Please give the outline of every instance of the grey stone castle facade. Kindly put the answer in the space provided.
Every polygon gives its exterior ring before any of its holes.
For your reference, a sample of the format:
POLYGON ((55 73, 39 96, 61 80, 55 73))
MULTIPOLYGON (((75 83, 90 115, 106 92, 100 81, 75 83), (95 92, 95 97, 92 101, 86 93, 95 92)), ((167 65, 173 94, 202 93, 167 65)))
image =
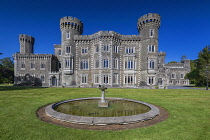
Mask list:
POLYGON ((83 31, 83 23, 76 18, 70 17, 64 17, 60 19, 61 40, 61 44, 54 45, 54 54, 34 54, 33 50, 35 38, 22 34, 19 36, 20 48, 20 52, 13 55, 14 59, 15 77, 14 85, 42 86, 51 87, 49 86, 88 87, 97 87, 104 84, 109 87, 135 88, 146 88, 158 86, 161 88, 170 85, 188 85, 190 80, 184 79, 185 74, 190 71, 190 61, 186 59, 182 59, 180 63, 165 64, 165 60, 166 52, 158 52, 158 32, 160 25, 160 15, 153 13, 149 13, 139 18, 137 24, 139 35, 122 35, 113 31, 100 31, 91 35, 82 35, 83 31))

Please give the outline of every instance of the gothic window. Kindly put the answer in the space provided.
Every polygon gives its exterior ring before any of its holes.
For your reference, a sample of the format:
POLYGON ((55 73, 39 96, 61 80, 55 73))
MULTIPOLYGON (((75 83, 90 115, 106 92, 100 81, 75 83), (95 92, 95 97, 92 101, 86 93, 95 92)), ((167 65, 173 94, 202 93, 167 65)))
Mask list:
POLYGON ((150 29, 150 37, 153 37, 154 35, 154 29, 150 29))
POLYGON ((113 51, 115 52, 113 53, 118 53, 118 46, 114 46, 113 51))
POLYGON ((116 58, 114 58, 114 69, 118 69, 118 59, 116 58))
POLYGON ((104 45, 103 49, 104 47, 104 51, 109 51, 109 46, 108 45, 104 45))
POLYGON ((35 64, 36 63, 32 62, 31 61, 30 66, 31 69, 35 69, 35 64))
POLYGON ((128 69, 133 69, 133 61, 132 60, 128 60, 128 69))
POLYGON ((126 47, 126 52, 125 50, 126 54, 131 54, 135 53, 135 48, 133 47, 126 47))
POLYGON ((40 66, 41 64, 40 68, 42 69, 45 69, 45 62, 41 62, 40 66))
POLYGON ((109 66, 109 60, 108 59, 104 59, 104 68, 108 68, 109 66))
POLYGON ((21 62, 21 69, 25 69, 25 62, 21 62))
POLYGON ((42 83, 45 83, 45 75, 41 75, 41 79, 42 83))
POLYGON ((171 74, 171 79, 176 79, 176 74, 174 73, 171 74))
POLYGON ((94 74, 94 83, 97 84, 99 83, 99 75, 98 74, 94 74))
POLYGON ((61 55, 61 50, 58 50, 58 55, 61 55))
POLYGON ((163 81, 162 83, 162 78, 159 78, 158 80, 158 84, 161 85, 162 85, 163 81))
POLYGON ((68 32, 70 31, 66 32, 66 39, 70 39, 70 32, 68 32))
POLYGON ((99 60, 95 60, 95 68, 99 68, 99 60))
POLYGON ((154 83, 154 77, 148 77, 148 83, 149 85, 153 85, 154 83))
POLYGON ((109 75, 104 75, 103 78, 103 83, 105 84, 109 83, 109 75))
POLYGON ((88 69, 88 60, 82 60, 80 63, 80 69, 88 69))
POLYGON ((148 48, 148 52, 155 52, 155 46, 153 45, 149 45, 148 48))
POLYGON ((99 52, 99 47, 98 44, 95 48, 95 52, 99 52))
POLYGON ((71 53, 71 46, 66 46, 66 53, 71 53))
POLYGON ((126 59, 125 60, 125 69, 134 69, 135 67, 135 63, 134 58, 128 58, 126 59))
POLYGON ((150 69, 154 69, 154 61, 153 60, 149 62, 149 67, 150 69))
POLYGON ((124 83, 127 84, 133 84, 134 82, 134 80, 135 76, 130 74, 128 74, 124 76, 124 83))
POLYGON ((65 68, 70 68, 70 64, 71 65, 70 59, 65 59, 65 68))
POLYGON ((183 79, 184 79, 184 74, 180 74, 180 78, 183 79))
POLYGON ((82 50, 82 54, 84 54, 88 52, 87 48, 82 48, 81 52, 82 50))
POLYGON ((82 75, 81 78, 81 83, 85 84, 86 82, 87 84, 87 75, 82 75))

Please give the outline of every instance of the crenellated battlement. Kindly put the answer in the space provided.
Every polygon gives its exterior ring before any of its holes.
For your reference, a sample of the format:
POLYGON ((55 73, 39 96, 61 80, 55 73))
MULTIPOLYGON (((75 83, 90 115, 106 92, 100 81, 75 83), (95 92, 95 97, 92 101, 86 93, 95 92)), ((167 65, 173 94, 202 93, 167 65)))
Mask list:
POLYGON ((160 26, 160 20, 161 18, 159 14, 155 13, 149 13, 147 14, 146 14, 142 16, 138 19, 137 26, 139 31, 144 28, 145 25, 149 23, 150 24, 152 24, 158 27, 157 28, 161 27, 160 26))
POLYGON ((68 17, 64 17, 60 19, 60 28, 61 30, 70 29, 76 30, 80 32, 81 32, 82 35, 83 29, 83 23, 78 19, 74 17, 66 16, 68 17))
POLYGON ((158 56, 166 56, 166 52, 160 52, 159 51, 158 56))
POLYGON ((35 40, 33 37, 25 34, 20 34, 19 37, 19 42, 22 43, 24 42, 34 44, 35 40))
POLYGON ((54 48, 61 48, 61 44, 54 44, 54 48))
POLYGON ((110 37, 123 40, 140 40, 141 38, 141 36, 139 35, 122 35, 116 32, 112 31, 100 31, 98 32, 94 33, 96 34, 88 35, 76 35, 74 36, 74 40, 79 40, 77 41, 82 40, 90 40, 102 37, 110 37))
POLYGON ((54 56, 51 54, 14 54, 13 57, 17 59, 50 59, 54 56))

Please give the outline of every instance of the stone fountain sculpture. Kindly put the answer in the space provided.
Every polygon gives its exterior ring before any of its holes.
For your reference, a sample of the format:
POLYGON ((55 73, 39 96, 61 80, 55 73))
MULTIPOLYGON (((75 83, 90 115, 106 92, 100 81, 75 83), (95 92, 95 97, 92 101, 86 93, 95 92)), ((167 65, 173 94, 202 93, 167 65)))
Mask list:
POLYGON ((108 101, 105 100, 105 91, 107 88, 107 87, 99 85, 99 89, 101 90, 101 99, 98 103, 98 107, 108 107, 109 104, 108 101))

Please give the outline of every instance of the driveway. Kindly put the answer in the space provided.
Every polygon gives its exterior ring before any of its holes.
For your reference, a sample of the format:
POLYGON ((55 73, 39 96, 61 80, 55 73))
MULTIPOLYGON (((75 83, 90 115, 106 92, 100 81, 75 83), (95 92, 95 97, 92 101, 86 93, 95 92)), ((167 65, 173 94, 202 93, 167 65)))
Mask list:
POLYGON ((192 86, 168 86, 168 89, 198 89, 205 90, 205 88, 195 88, 192 86))

